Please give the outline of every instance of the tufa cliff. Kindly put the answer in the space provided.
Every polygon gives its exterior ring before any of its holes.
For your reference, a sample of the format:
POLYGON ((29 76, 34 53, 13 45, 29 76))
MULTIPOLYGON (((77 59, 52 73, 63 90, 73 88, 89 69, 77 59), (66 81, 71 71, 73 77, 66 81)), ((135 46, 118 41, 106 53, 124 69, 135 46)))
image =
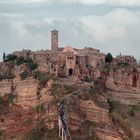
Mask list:
MULTIPOLYGON (((56 76, 56 75, 44 70, 44 67, 41 70, 41 65, 44 66, 45 61, 37 61, 29 59, 25 61, 17 59, 17 56, 16 59, 0 63, 0 139, 3 140, 57 140, 61 139, 58 133, 58 109, 59 111, 58 103, 65 99, 65 105, 67 112, 65 112, 67 117, 68 126, 72 140, 140 140, 140 122, 139 118, 140 112, 140 70, 138 66, 124 63, 116 63, 116 59, 110 63, 104 62, 95 67, 83 66, 79 65, 79 75, 73 74, 69 76, 56 76)), ((65 69, 65 65, 63 69, 65 69)))

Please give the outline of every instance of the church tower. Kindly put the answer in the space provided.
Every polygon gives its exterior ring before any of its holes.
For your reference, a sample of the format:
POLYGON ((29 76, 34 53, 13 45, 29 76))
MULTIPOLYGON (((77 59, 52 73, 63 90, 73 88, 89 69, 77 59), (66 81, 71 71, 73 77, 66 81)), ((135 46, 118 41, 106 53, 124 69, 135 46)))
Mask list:
POLYGON ((58 51, 58 31, 57 30, 53 30, 52 32, 51 30, 51 50, 54 51, 58 51))

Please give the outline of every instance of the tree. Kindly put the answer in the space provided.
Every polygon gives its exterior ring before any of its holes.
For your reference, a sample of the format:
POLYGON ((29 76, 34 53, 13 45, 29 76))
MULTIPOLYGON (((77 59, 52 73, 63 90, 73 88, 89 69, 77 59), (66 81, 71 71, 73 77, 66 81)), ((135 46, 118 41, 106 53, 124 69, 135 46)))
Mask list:
POLYGON ((9 54, 7 57, 7 61, 15 61, 17 57, 17 56, 13 54, 9 54))
POLYGON ((105 58, 105 62, 109 62, 108 63, 112 62, 113 58, 113 57, 111 53, 108 53, 105 58))
POLYGON ((28 63, 28 68, 29 66, 30 70, 35 70, 37 67, 37 63, 30 62, 32 63, 28 63))
POLYGON ((5 61, 6 55, 4 51, 3 56, 3 63, 5 61))

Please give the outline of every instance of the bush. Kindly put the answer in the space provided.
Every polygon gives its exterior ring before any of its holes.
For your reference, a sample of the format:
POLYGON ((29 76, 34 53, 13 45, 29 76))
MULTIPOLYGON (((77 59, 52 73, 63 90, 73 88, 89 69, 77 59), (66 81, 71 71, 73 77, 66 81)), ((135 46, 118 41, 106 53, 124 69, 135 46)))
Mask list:
POLYGON ((43 104, 39 104, 41 105, 37 105, 36 108, 36 112, 38 113, 43 112, 44 108, 43 104))
POLYGON ((105 58, 105 62, 109 62, 108 63, 112 62, 113 58, 113 57, 111 53, 108 53, 105 58))
POLYGON ((30 74, 26 71, 25 71, 21 73, 20 72, 20 76, 22 80, 25 80, 29 75, 30 74))
POLYGON ((13 99, 17 96, 12 93, 9 94, 7 94, 2 97, 0 97, 0 110, 1 114, 6 114, 8 112, 10 104, 13 104, 13 99))
POLYGON ((9 103, 13 103, 13 99, 17 96, 13 94, 8 94, 8 97, 7 98, 9 103))
POLYGON ((74 91, 75 89, 74 85, 64 85, 64 89, 68 92, 66 93, 70 93, 74 91))
POLYGON ((29 64, 28 62, 28 66, 30 70, 35 70, 37 67, 37 63, 30 62, 29 64))
POLYGON ((136 105, 132 105, 130 106, 131 110, 129 111, 129 115, 132 117, 134 117, 136 113, 136 112, 140 110, 140 107, 136 105))
POLYGON ((31 140, 42 140, 45 134, 46 130, 45 126, 43 124, 45 123, 41 122, 43 123, 37 124, 39 125, 35 128, 31 130, 30 139, 31 140))
POLYGON ((17 57, 16 55, 10 54, 6 57, 6 60, 4 61, 15 61, 17 57))
POLYGON ((32 119, 30 118, 27 119, 22 122, 22 125, 27 126, 31 125, 32 123, 32 119))
POLYGON ((41 97, 40 92, 38 90, 36 94, 38 101, 41 97))
POLYGON ((24 63, 33 63, 33 60, 32 59, 28 57, 29 58, 24 59, 24 63))
POLYGON ((24 57, 20 56, 22 57, 17 57, 15 62, 17 66, 18 64, 18 66, 24 63, 24 57))
POLYGON ((49 79, 45 73, 39 72, 35 72, 34 78, 39 80, 40 81, 40 85, 43 86, 45 86, 48 80, 49 79))

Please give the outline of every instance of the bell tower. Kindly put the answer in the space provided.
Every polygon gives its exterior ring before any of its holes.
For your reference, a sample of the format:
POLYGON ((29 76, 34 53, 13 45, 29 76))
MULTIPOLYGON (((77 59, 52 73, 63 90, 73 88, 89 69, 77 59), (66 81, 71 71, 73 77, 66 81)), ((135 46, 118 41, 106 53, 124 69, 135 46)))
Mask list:
POLYGON ((58 31, 56 30, 52 30, 51 33, 51 50, 54 51, 58 51, 58 31))

